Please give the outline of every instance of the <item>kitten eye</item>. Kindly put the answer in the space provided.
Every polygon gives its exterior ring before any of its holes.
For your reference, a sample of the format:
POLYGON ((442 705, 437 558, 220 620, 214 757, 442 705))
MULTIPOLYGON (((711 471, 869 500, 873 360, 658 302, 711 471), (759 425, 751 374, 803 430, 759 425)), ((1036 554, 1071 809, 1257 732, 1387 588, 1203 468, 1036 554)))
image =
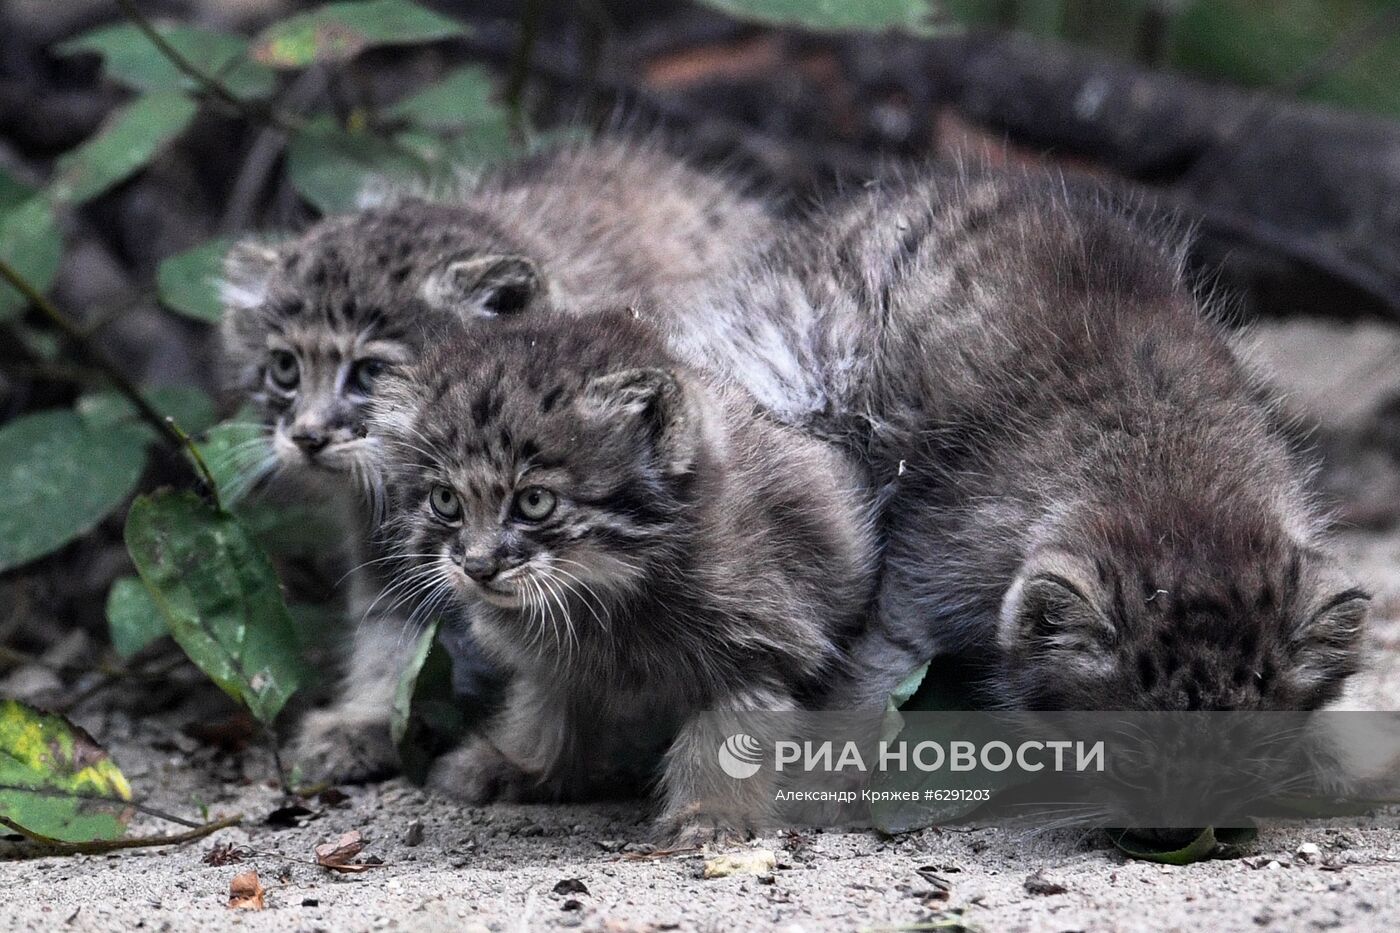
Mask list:
POLYGON ((299 383, 300 375, 299 361, 293 353, 283 350, 274 350, 271 354, 270 364, 268 368, 268 378, 277 388, 287 391, 295 389, 299 383))
POLYGON ((375 359, 366 359, 355 362, 351 370, 349 380, 351 387, 357 392, 364 395, 371 394, 375 383, 388 366, 384 361, 375 359))
POLYGON ((531 486, 518 493, 515 500, 515 511, 521 517, 529 521, 538 522, 548 517, 555 509, 557 502, 555 494, 549 490, 538 486, 531 486))
POLYGON ((429 505, 435 515, 441 520, 451 523, 460 520, 462 512, 462 507, 455 491, 444 485, 438 485, 433 487, 429 495, 429 505))

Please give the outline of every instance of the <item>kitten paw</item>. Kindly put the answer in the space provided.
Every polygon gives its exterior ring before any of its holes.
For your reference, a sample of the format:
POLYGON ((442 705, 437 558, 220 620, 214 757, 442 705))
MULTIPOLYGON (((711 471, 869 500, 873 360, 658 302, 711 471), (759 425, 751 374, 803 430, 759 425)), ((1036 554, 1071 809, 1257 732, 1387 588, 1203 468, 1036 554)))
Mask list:
POLYGON ((343 712, 333 708, 313 711, 305 716, 293 748, 293 761, 301 768, 307 780, 337 783, 363 783, 391 777, 399 771, 397 754, 392 742, 387 720, 349 718, 343 712))
POLYGON ((490 743, 483 741, 472 741, 437 759, 428 777, 427 787, 445 797, 469 804, 478 805, 495 801, 514 802, 530 802, 538 798, 538 779, 511 763, 490 743))
POLYGON ((725 815, 707 810, 700 805, 694 805, 677 812, 664 815, 657 820, 657 831, 664 844, 670 849, 697 848, 708 846, 715 848, 732 847, 743 843, 754 835, 746 821, 733 819, 725 815))

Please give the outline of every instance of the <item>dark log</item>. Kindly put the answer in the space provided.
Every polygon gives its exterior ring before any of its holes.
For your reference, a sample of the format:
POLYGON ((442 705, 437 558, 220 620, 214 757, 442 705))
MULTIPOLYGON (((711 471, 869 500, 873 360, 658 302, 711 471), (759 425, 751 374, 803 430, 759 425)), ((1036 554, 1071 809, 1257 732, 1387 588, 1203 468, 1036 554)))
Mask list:
POLYGON ((1227 276, 1248 290, 1271 289, 1268 304, 1285 311, 1291 303, 1344 316, 1378 312, 1400 319, 1400 122, 1212 84, 1014 36, 968 35, 934 40, 926 57, 928 72, 937 85, 936 97, 970 120, 1028 146, 1089 161, 1156 190, 1200 227, 1204 255, 1222 262, 1227 276))

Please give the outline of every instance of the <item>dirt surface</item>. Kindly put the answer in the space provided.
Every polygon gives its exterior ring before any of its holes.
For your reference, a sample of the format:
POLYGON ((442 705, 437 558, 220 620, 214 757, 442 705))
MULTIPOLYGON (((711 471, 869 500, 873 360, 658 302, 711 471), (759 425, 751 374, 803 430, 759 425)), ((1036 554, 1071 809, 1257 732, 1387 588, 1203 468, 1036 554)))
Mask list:
MULTIPOLYGON (((179 813, 244 814, 249 824, 183 847, 66 858, 25 858, 23 846, 0 842, 0 929, 89 930, 527 930, 572 927, 588 930, 860 930, 948 920, 984 930, 1400 929, 1400 810, 1341 821, 1266 827, 1249 856, 1174 868, 1126 860, 1097 832, 1020 832, 992 828, 930 830, 889 840, 872 833, 813 833, 757 839, 753 846, 775 851, 778 865, 769 875, 703 879, 704 854, 649 855, 647 818, 640 805, 463 808, 434 799, 398 780, 356 789, 336 805, 310 800, 314 818, 296 828, 278 828, 261 822, 284 802, 264 779, 273 772, 267 756, 255 747, 235 756, 214 750, 178 732, 191 713, 165 711, 141 717, 111 702, 84 706, 74 716, 108 746, 135 786, 153 804, 179 813), (359 874, 333 875, 314 864, 314 846, 359 829, 370 842, 363 853, 385 863, 359 874), (266 890, 263 912, 231 911, 226 905, 231 878, 252 867, 266 890), (239 864, 205 864, 212 845, 247 846, 239 864)), ((1290 325, 1261 332, 1258 355, 1290 389, 1294 406, 1345 429, 1369 430, 1367 418, 1400 383, 1400 339, 1393 330, 1290 325)), ((1354 682, 1344 706, 1400 710, 1400 525, 1372 513, 1370 524, 1342 532, 1342 544, 1357 577, 1376 594, 1368 671, 1354 682)), ((149 818, 137 819, 136 832, 170 831, 149 818)))

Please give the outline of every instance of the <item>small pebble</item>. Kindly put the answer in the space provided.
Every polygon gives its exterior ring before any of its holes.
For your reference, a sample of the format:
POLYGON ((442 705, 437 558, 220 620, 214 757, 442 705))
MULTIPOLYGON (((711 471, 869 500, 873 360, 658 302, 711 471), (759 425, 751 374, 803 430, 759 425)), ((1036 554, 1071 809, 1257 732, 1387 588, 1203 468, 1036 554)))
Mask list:
POLYGON ((1318 845, 1314 843, 1308 842, 1300 845, 1295 852, 1296 856, 1302 861, 1310 863, 1314 862, 1320 859, 1321 851, 1318 845))
POLYGON ((403 840, 403 844, 410 847, 415 847, 421 845, 425 837, 425 831, 424 824, 418 820, 414 820, 409 825, 405 833, 403 840))

